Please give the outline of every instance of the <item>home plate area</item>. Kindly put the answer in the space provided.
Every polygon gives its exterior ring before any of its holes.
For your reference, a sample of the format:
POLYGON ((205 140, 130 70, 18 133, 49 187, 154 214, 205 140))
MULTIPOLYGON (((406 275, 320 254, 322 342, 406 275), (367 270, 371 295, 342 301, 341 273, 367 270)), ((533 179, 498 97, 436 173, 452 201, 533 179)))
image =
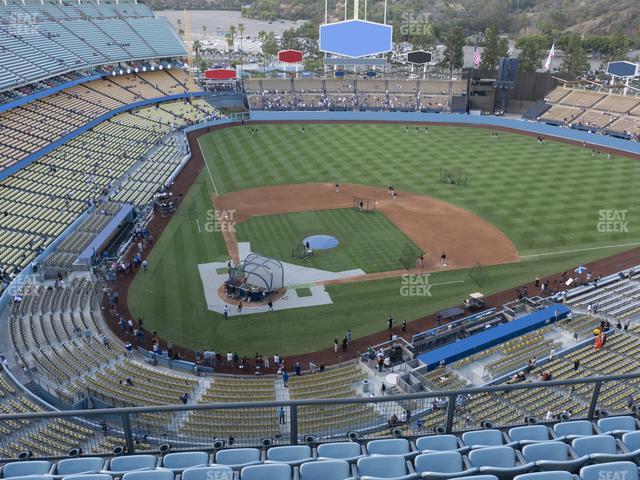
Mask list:
MULTIPOLYGON (((282 269, 283 284, 285 292, 282 296, 277 296, 273 303, 274 310, 280 310, 331 304, 333 303, 324 286, 317 283, 348 278, 366 274, 362 269, 356 269, 339 272, 332 272, 293 264, 285 262, 278 262, 282 269), (305 295, 300 295, 297 289, 305 288, 305 295)), ((268 312, 269 306, 265 303, 242 302, 242 313, 238 311, 237 302, 219 293, 224 291, 223 285, 230 278, 226 262, 213 262, 198 265, 208 310, 223 314, 225 305, 228 305, 229 316, 268 312)), ((252 255, 249 242, 240 242, 238 246, 241 263, 252 255)))

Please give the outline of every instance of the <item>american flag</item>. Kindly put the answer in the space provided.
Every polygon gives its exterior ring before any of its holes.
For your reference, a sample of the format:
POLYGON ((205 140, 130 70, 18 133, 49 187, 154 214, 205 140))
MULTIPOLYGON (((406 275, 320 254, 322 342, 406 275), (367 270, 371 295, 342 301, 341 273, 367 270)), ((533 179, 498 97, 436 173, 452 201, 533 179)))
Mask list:
POLYGON ((473 62, 474 68, 478 68, 480 66, 481 60, 481 54, 477 47, 478 46, 474 47, 474 48, 472 60, 473 62))

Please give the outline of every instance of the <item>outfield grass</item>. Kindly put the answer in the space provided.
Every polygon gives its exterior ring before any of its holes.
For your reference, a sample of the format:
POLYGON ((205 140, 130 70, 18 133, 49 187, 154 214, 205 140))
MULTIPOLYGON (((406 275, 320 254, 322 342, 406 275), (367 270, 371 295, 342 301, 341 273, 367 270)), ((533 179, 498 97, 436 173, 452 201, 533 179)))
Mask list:
POLYGON ((284 214, 255 217, 236 225, 238 242, 251 242, 252 251, 288 262, 335 272, 361 268, 367 273, 386 271, 406 268, 402 261, 405 250, 415 252, 409 256, 413 262, 421 250, 389 221, 382 213, 364 214, 351 209, 338 209, 284 214), (326 250, 315 250, 313 255, 304 260, 291 257, 291 251, 294 246, 301 243, 305 237, 316 234, 332 235, 340 241, 337 247, 326 250))
POLYGON ((265 185, 310 182, 350 182, 381 186, 394 184, 397 189, 430 195, 467 208, 498 226, 511 238, 521 255, 582 250, 530 258, 515 264, 487 267, 488 281, 481 289, 470 280, 467 271, 438 272, 430 277, 432 297, 402 297, 400 278, 328 287, 334 305, 242 317, 241 326, 207 310, 197 264, 224 260, 228 257, 221 235, 206 228, 213 190, 206 168, 183 202, 181 213, 173 218, 149 258, 150 272, 137 276, 130 290, 129 305, 132 315, 145 317, 145 325, 173 342, 203 348, 231 349, 249 355, 259 352, 288 355, 331 346, 334 336, 342 337, 350 327, 355 338, 384 329, 386 314, 409 320, 461 302, 469 292, 479 290, 488 295, 543 276, 623 251, 640 240, 638 221, 640 202, 634 192, 640 177, 640 162, 622 158, 592 157, 589 149, 551 142, 539 146, 533 138, 500 132, 498 141, 490 142, 488 130, 459 127, 430 127, 428 137, 397 125, 309 125, 303 137, 295 125, 263 125, 258 136, 251 136, 249 127, 228 128, 200 138, 217 191, 224 192, 265 185), (628 232, 599 232, 600 210, 627 210, 628 232), (469 175, 469 185, 465 187, 438 184, 439 169, 443 166, 465 168, 469 175), (623 245, 615 248, 597 247, 623 245))

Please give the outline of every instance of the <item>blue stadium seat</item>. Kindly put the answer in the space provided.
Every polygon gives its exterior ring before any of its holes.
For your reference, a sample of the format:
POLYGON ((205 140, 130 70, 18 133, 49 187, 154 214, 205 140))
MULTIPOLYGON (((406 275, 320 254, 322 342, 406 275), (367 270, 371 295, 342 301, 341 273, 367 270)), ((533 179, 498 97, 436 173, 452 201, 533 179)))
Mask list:
POLYGON ((95 474, 88 474, 70 475, 65 477, 61 480, 112 480, 112 476, 108 474, 102 473, 97 473, 95 474))
POLYGON ((417 450, 422 452, 433 451, 464 451, 468 450, 468 447, 460 447, 457 436, 450 434, 444 435, 436 435, 418 438, 416 441, 416 446, 417 450))
POLYGON ((292 466, 297 466, 303 463, 315 460, 312 456, 311 448, 305 445, 292 445, 288 446, 283 446, 273 447, 267 450, 267 459, 265 463, 283 463, 292 466))
POLYGON ((217 451, 215 458, 215 464, 220 465, 228 466, 234 469, 240 469, 247 466, 261 464, 261 454, 259 450, 254 448, 238 448, 236 449, 228 449, 217 451))
POLYGON ((52 465, 49 461, 39 460, 30 461, 12 462, 5 464, 0 473, 1 478, 6 478, 33 475, 47 475, 51 470, 52 465))
POLYGON ((25 476, 6 477, 10 479, 11 480, 55 480, 53 476, 51 475, 27 475, 25 476))
POLYGON ((470 451, 468 456, 471 466, 479 469, 479 473, 486 474, 495 475, 501 480, 511 480, 516 476, 530 471, 536 466, 532 463, 519 462, 516 451, 512 448, 507 446, 501 446, 499 447, 493 447, 481 448, 470 451))
POLYGON ((632 452, 640 452, 640 431, 636 431, 632 432, 625 433, 622 437, 622 442, 626 449, 632 452))
POLYGON ((576 421, 572 421, 557 423, 553 426, 554 431, 558 437, 558 439, 569 440, 582 436, 587 436, 594 435, 593 425, 590 421, 584 420, 580 420, 576 421))
POLYGON ((52 472, 56 478, 73 475, 99 473, 105 469, 106 463, 104 459, 97 457, 87 457, 83 458, 72 458, 60 460, 55 466, 52 472))
POLYGON ((345 460, 349 462, 356 462, 359 458, 363 457, 361 445, 355 442, 337 442, 333 443, 320 444, 317 449, 318 460, 337 459, 345 460))
POLYGON ((638 467, 632 462, 625 461, 621 462, 615 462, 604 464, 585 466, 580 471, 580 478, 583 480, 638 480, 638 467))
POLYGON ((400 438, 395 439, 386 439, 369 441, 366 446, 367 452, 370 455, 401 455, 405 457, 411 457, 417 455, 418 452, 411 452, 411 446, 408 440, 400 438))
POLYGON ((171 470, 163 469, 157 469, 159 470, 145 471, 139 471, 129 472, 123 475, 122 480, 174 480, 174 474, 171 470))
POLYGON ((411 480, 418 478, 416 474, 409 472, 406 461, 404 456, 400 455, 375 455, 377 456, 365 457, 358 460, 357 464, 358 478, 365 480, 383 479, 394 480, 411 480))
POLYGON ((528 463, 535 463, 537 469, 548 471, 555 471, 562 470, 576 473, 589 459, 588 455, 577 458, 573 456, 569 446, 565 443, 557 441, 545 442, 527 445, 521 450, 524 460, 528 463))
POLYGON ((550 439, 549 429, 544 425, 528 425, 524 426, 511 428, 508 432, 509 437, 513 442, 517 442, 521 445, 529 443, 545 441, 549 441, 550 439))
POLYGON ((494 429, 488 429, 486 430, 480 430, 465 432, 463 433, 462 438, 464 445, 472 448, 492 446, 501 446, 505 444, 503 434, 500 430, 494 429))
POLYGON ((634 458, 634 454, 624 453, 619 453, 618 444, 616 440, 612 435, 603 434, 587 437, 577 438, 572 442, 572 446, 575 452, 581 456, 588 455, 591 462, 600 463, 622 461, 630 460, 634 458))
POLYGON ((616 417, 609 417, 601 418, 597 423, 598 428, 605 434, 620 434, 637 430, 637 424, 635 419, 630 416, 618 416, 616 417))
POLYGON ((194 467, 185 469, 181 476, 181 480, 234 480, 234 473, 233 469, 227 466, 215 465, 216 466, 194 467))
POLYGON ((299 469, 299 480, 346 480, 352 478, 350 464, 343 460, 328 460, 324 461, 308 462, 301 465, 299 469))
POLYGON ((153 470, 157 467, 158 459, 152 455, 124 455, 126 456, 115 457, 110 460, 108 464, 108 467, 104 473, 108 473, 112 475, 121 475, 127 472, 134 471, 153 470))
POLYGON ((459 452, 453 451, 435 452, 418 455, 414 461, 415 469, 416 473, 420 474, 421 478, 437 480, 442 479, 449 479, 454 477, 458 477, 462 475, 472 475, 477 472, 477 468, 467 469, 462 456, 459 452))
POLYGON ((180 473, 186 468, 209 465, 209 455, 205 452, 177 452, 175 453, 169 453, 163 457, 161 467, 172 470, 175 473, 180 473))
POLYGON ((449 480, 499 480, 497 479, 499 478, 494 475, 474 475, 476 476, 456 477, 449 480))
POLYGON ((566 471, 549 471, 547 472, 537 472, 519 475, 514 478, 514 480, 574 480, 574 476, 570 473, 566 471))
POLYGON ((288 464, 273 464, 256 465, 244 467, 241 471, 240 480, 291 480, 292 473, 291 468, 288 464))

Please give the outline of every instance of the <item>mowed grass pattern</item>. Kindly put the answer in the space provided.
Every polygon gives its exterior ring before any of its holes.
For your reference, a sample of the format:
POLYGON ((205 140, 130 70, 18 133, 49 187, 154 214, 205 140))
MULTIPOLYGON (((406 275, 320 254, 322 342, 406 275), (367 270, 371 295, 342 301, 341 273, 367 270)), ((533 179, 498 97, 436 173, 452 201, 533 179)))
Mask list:
POLYGON ((381 213, 361 213, 351 209, 327 210, 255 217, 236 226, 238 240, 251 242, 252 251, 292 263, 336 272, 361 268, 367 273, 401 269, 406 267, 402 261, 404 251, 419 252, 419 248, 412 242, 381 213), (291 250, 308 236, 320 234, 335 236, 340 242, 337 247, 325 250, 315 250, 313 255, 304 260, 291 257, 291 250))
MULTIPOLYGON (((592 157, 589 149, 550 142, 541 146, 533 138, 500 132, 498 141, 489 141, 489 130, 457 127, 429 127, 429 135, 398 125, 310 125, 303 136, 296 125, 260 125, 260 133, 253 138, 248 127, 233 127, 200 138, 217 190, 224 192, 265 185, 308 182, 352 182, 380 186, 395 185, 398 189, 431 195, 472 210, 498 226, 513 240, 522 255, 638 242, 639 201, 635 192, 640 180, 640 162, 623 158, 592 157), (627 209, 628 232, 598 232, 599 209, 627 209), (441 166, 465 168, 469 173, 469 185, 463 188, 437 183, 441 166)), ((250 355, 257 351, 287 355, 331 347, 334 336, 340 338, 351 328, 355 338, 385 329, 387 315, 409 320, 461 302, 469 293, 479 290, 488 295, 584 263, 623 251, 631 247, 606 248, 531 258, 515 264, 487 267, 488 282, 479 288, 465 270, 437 272, 428 279, 434 286, 429 297, 402 297, 402 278, 397 278, 328 287, 334 305, 246 316, 226 321, 207 309, 197 264, 226 260, 227 254, 221 235, 210 228, 213 188, 205 168, 149 257, 149 273, 137 275, 130 290, 129 305, 133 317, 143 316, 146 326, 174 343, 250 355)))
POLYGON ((266 185, 309 182, 356 183, 378 186, 394 185, 397 189, 433 196, 473 211, 505 232, 523 255, 541 252, 569 250, 575 248, 623 243, 640 240, 640 203, 635 192, 640 183, 640 162, 625 158, 592 157, 590 149, 549 141, 540 146, 534 138, 517 134, 500 132, 496 142, 489 139, 489 130, 479 128, 430 126, 428 135, 421 126, 418 134, 412 126, 407 134, 403 125, 343 124, 307 124, 303 135, 298 125, 260 125, 258 135, 251 135, 249 126, 225 129, 200 138, 200 143, 209 162, 217 188, 221 193, 266 185), (597 228, 600 210, 628 210, 628 232, 600 232, 597 228), (440 184, 438 180, 441 167, 465 169, 468 173, 470 183, 464 187, 440 184))

